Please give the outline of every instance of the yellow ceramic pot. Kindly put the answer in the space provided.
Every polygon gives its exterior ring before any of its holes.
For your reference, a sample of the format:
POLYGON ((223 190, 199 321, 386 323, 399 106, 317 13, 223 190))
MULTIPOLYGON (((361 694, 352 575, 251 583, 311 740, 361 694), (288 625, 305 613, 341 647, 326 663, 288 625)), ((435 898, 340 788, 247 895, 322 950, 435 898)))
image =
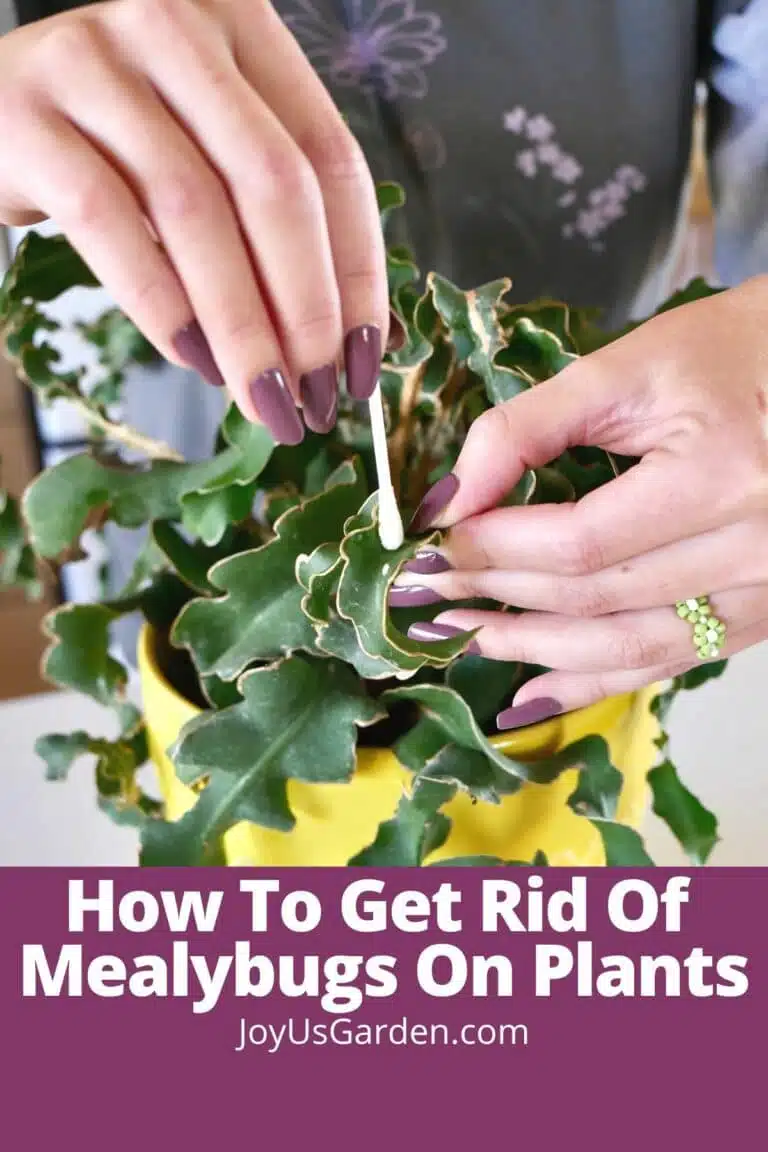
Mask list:
MULTIPOLYGON (((224 837, 224 857, 229 865, 296 866, 341 866, 373 840, 378 826, 394 812, 410 776, 389 749, 362 748, 352 780, 342 784, 312 784, 289 780, 288 799, 297 822, 290 832, 271 831, 245 822, 235 826, 224 837)), ((588 821, 575 815, 566 804, 578 781, 575 769, 547 785, 527 784, 497 805, 471 802, 467 795, 458 795, 443 809, 453 822, 447 842, 429 858, 429 862, 464 855, 490 855, 506 859, 530 860, 538 849, 545 852, 551 864, 565 866, 604 865, 601 839, 588 821)), ((585 709, 520 730, 491 738, 494 746, 520 761, 554 752, 580 738, 597 732, 608 741, 614 764, 625 774, 619 806, 619 819, 637 828, 643 817, 647 800, 646 774, 654 763, 657 727, 649 706, 656 689, 650 688, 634 694, 613 698, 585 709)), ((178 780, 167 754, 184 724, 199 713, 198 707, 185 699, 166 679, 157 661, 153 631, 146 626, 140 637, 138 658, 151 755, 159 774, 168 819, 177 819, 194 804, 195 794, 178 780)))

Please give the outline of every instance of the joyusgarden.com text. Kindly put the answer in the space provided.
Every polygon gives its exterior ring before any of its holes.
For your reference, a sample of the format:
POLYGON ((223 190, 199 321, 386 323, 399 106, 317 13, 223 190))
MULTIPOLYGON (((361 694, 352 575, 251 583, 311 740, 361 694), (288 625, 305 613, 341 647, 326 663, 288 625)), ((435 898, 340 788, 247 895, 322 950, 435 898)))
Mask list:
POLYGON ((112 880, 68 881, 67 938, 53 947, 30 941, 21 946, 22 997, 172 998, 188 1002, 192 1014, 210 1014, 223 1002, 242 1001, 242 1009, 278 999, 292 1011, 323 1013, 329 1027, 339 1018, 351 1019, 369 1003, 396 999, 404 985, 433 1000, 507 1001, 511 998, 580 998, 743 997, 749 989, 748 957, 734 954, 715 955, 680 939, 691 900, 691 877, 673 874, 661 885, 634 877, 618 879, 598 895, 601 917, 610 927, 615 947, 598 949, 590 935, 590 918, 596 910, 588 876, 574 876, 563 883, 544 882, 538 874, 516 880, 477 877, 470 908, 466 884, 440 883, 429 893, 383 880, 359 877, 344 884, 333 902, 287 880, 245 878, 227 891, 184 888, 130 889, 119 895, 112 880), (669 947, 652 950, 637 944, 651 929, 658 943, 660 931, 669 947), (223 934, 219 924, 227 911, 230 928, 223 934), (343 946, 336 952, 326 946, 338 939, 343 946))

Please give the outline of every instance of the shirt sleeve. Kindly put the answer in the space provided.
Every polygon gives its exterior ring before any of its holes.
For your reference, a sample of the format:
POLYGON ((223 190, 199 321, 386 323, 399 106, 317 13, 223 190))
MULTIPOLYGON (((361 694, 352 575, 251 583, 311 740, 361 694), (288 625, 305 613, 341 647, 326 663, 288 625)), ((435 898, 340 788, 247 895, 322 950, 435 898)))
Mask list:
POLYGON ((707 128, 710 182, 715 216, 715 270, 722 283, 731 286, 759 273, 768 273, 768 0, 749 0, 745 4, 731 1, 713 5, 711 53, 708 69, 708 123, 707 128))

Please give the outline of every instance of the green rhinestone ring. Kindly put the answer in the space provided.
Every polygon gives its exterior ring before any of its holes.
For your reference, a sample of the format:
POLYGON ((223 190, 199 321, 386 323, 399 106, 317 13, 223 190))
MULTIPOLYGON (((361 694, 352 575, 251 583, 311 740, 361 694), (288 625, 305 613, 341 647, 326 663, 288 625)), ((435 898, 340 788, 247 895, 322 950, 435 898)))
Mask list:
POLYGON ((708 595, 677 602, 675 607, 678 615, 692 626, 693 641, 699 660, 717 659, 726 640, 726 625, 715 616, 708 595))

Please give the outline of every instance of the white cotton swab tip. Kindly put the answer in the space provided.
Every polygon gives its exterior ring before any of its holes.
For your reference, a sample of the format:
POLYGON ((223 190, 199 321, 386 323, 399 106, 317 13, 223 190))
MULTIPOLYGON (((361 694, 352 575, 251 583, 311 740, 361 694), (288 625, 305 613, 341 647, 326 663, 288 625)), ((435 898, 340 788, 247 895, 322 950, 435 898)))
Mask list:
POLYGON ((383 548, 388 551, 397 550, 404 543, 404 530, 392 482, 387 446, 385 423, 380 385, 378 383, 369 400, 369 410, 378 483, 379 507, 379 537, 383 548))

